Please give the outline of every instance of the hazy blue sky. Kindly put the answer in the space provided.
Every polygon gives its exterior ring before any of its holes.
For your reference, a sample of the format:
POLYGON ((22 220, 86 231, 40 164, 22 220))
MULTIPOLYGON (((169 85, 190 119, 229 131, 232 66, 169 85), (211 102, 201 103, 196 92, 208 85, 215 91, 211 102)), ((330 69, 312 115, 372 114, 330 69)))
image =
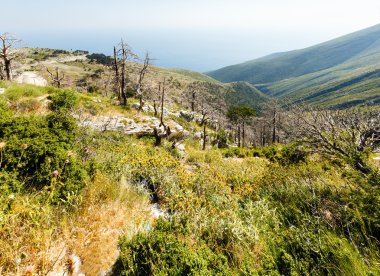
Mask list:
POLYGON ((376 0, 206 0, 68 0, 61 1, 44 0, 0 0, 2 11, 0 17, 0 32, 12 32, 23 39, 25 46, 36 47, 51 47, 67 49, 82 49, 110 54, 113 46, 123 37, 138 54, 148 49, 156 59, 156 64, 161 66, 186 68, 205 71, 245 61, 275 52, 302 48, 380 23, 380 1, 376 0))

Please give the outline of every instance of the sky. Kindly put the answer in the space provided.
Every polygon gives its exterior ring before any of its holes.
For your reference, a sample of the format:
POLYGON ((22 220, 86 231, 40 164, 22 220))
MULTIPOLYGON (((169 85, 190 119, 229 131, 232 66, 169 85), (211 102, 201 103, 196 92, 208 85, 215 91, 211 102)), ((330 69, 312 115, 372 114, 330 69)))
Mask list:
POLYGON ((148 50, 155 59, 155 65, 172 68, 183 68, 204 72, 264 56, 276 52, 280 52, 308 47, 380 23, 380 1, 376 0, 212 0, 69 0, 62 1, 42 0, 0 0, 1 13, 0 18, 0 33, 10 32, 23 39, 23 46, 32 47, 43 47, 73 50, 79 49, 111 54, 112 48, 122 38, 129 43, 136 53, 142 56, 148 50))

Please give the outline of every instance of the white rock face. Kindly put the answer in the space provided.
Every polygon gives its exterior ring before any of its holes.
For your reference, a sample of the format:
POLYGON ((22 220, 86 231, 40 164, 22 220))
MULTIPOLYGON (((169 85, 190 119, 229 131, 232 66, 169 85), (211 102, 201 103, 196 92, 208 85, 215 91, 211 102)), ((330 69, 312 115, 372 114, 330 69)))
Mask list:
MULTIPOLYGON (((121 116, 95 116, 91 117, 81 118, 77 115, 73 115, 78 120, 78 124, 83 127, 89 127, 101 131, 119 131, 127 135, 140 135, 153 134, 154 128, 158 129, 158 134, 166 132, 163 126, 160 126, 160 120, 154 117, 147 117, 143 118, 140 122, 136 122, 132 119, 121 116)), ((182 132, 185 133, 183 127, 174 121, 170 121, 166 123, 170 128, 172 133, 182 132)))
POLYGON ((47 86, 48 82, 42 77, 37 74, 37 73, 29 71, 25 71, 27 72, 24 72, 19 76, 15 79, 16 82, 22 84, 31 84, 39 86, 47 86))

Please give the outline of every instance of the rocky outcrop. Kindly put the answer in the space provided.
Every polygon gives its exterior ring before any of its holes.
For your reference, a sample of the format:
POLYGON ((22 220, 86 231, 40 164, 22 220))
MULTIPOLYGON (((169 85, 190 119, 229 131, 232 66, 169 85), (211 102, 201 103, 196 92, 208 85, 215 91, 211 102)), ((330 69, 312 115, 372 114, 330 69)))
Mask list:
MULTIPOLYGON (((160 125, 160 120, 154 117, 143 117, 137 123, 135 120, 121 116, 101 116, 81 117, 77 115, 73 116, 78 120, 78 124, 83 127, 88 127, 100 131, 118 131, 123 133, 127 135, 149 135, 153 134, 154 129, 156 128, 159 134, 164 133, 165 131, 164 127, 160 125)), ((182 126, 177 123, 173 121, 169 121, 165 124, 170 127, 171 133, 173 134, 181 132, 188 136, 188 132, 184 130, 182 126)))

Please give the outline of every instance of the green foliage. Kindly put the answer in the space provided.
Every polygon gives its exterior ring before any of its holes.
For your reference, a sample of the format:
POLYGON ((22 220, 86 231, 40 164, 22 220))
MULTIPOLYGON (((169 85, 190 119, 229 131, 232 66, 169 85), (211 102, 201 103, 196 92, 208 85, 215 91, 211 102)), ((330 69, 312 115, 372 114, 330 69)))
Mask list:
POLYGON ((222 275, 231 274, 227 265, 227 260, 222 254, 218 254, 214 252, 204 244, 194 245, 190 240, 185 237, 178 237, 174 234, 170 232, 170 224, 160 220, 155 230, 146 234, 144 233, 139 234, 130 241, 127 239, 122 239, 119 245, 121 250, 121 254, 114 268, 114 272, 118 275, 222 275))
POLYGON ((51 110, 55 111, 58 110, 69 110, 76 106, 79 102, 79 98, 76 92, 69 90, 58 90, 57 92, 50 96, 50 98, 51 102, 49 106, 51 110))
POLYGON ((289 275, 293 273, 299 274, 324 275, 329 274, 334 275, 349 274, 354 271, 361 275, 367 275, 379 270, 365 264, 378 257, 376 240, 373 221, 370 223, 367 219, 379 222, 379 214, 369 214, 364 207, 359 207, 367 200, 365 195, 373 194, 373 191, 362 192, 357 196, 353 196, 358 192, 353 192, 342 187, 335 187, 326 185, 326 174, 313 164, 309 166, 299 166, 288 170, 278 166, 272 166, 270 175, 264 178, 258 196, 267 198, 277 212, 282 221, 280 231, 276 232, 274 239, 270 243, 270 249, 275 257, 277 268, 281 274, 289 275), (366 261, 358 256, 363 255, 366 261))
MULTIPOLYGON (((248 82, 254 85, 259 90, 267 95, 280 97, 289 102, 303 102, 327 108, 343 109, 359 105, 379 105, 380 101, 379 76, 379 64, 380 57, 379 53, 378 38, 380 31, 379 25, 305 49, 275 54, 240 64, 227 67, 208 73, 208 75, 222 82, 248 82)), ((250 90, 245 86, 240 94, 250 90)))
POLYGON ((76 121, 71 117, 62 113, 54 113, 45 117, 1 117, 0 122, 0 141, 4 141, 5 145, 2 150, 2 161, 0 171, 2 182, 2 188, 11 192, 17 192, 21 190, 36 189, 47 187, 54 193, 53 197, 57 199, 66 197, 69 193, 78 191, 83 187, 85 174, 81 164, 76 158, 73 151, 76 128, 76 121), (56 175, 53 171, 57 171, 56 175))
POLYGON ((112 65, 113 60, 112 57, 104 55, 105 54, 98 53, 94 53, 86 56, 86 57, 92 61, 94 61, 99 64, 108 65, 112 65))
POLYGON ((227 116, 232 122, 237 122, 241 120, 246 120, 256 115, 256 111, 249 107, 245 106, 233 106, 228 109, 227 116))
POLYGON ((227 148, 228 146, 228 134, 224 129, 220 129, 217 135, 216 143, 218 148, 227 148))
POLYGON ((254 149, 246 148, 240 148, 236 147, 227 149, 223 151, 223 156, 227 158, 235 157, 242 158, 250 156, 257 157, 262 157, 268 159, 269 161, 278 163, 284 166, 295 164, 307 161, 307 152, 302 149, 301 145, 297 144, 277 145, 273 145, 261 148, 254 149))
POLYGON ((40 97, 46 94, 50 94, 55 92, 59 90, 58 89, 51 87, 40 87, 32 85, 24 84, 13 84, 13 83, 7 87, 6 92, 4 96, 11 101, 16 101, 21 99, 30 98, 35 98, 40 97))

